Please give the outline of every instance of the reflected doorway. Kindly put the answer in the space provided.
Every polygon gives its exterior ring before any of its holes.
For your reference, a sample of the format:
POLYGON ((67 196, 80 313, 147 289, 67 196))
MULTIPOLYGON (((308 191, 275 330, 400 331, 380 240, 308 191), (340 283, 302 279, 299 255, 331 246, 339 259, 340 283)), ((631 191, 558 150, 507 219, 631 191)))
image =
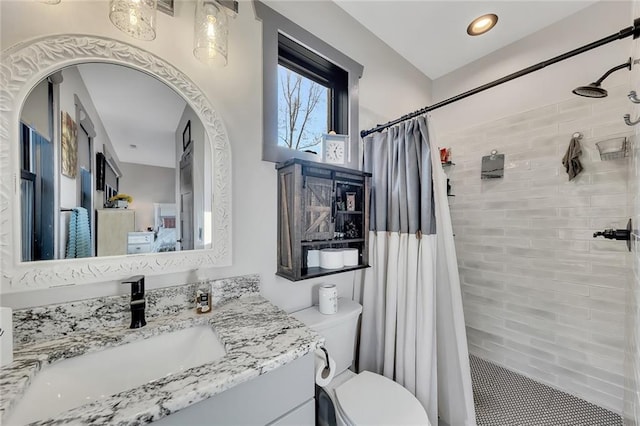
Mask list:
POLYGON ((55 258, 55 242, 54 165, 51 160, 54 156, 53 144, 33 129, 21 122, 21 212, 23 220, 21 232, 23 239, 22 261, 37 260, 47 260, 55 258))
POLYGON ((180 240, 179 242, 182 250, 190 250, 194 248, 193 239, 193 210, 194 206, 193 193, 193 145, 189 144, 183 152, 180 162, 180 240))

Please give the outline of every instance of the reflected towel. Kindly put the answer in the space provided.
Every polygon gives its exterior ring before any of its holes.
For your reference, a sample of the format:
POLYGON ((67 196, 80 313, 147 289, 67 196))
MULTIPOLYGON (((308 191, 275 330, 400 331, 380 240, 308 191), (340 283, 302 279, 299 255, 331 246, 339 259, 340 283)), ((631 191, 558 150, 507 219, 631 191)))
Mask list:
POLYGON ((578 138, 572 138, 566 153, 562 160, 562 164, 564 165, 565 169, 569 176, 569 181, 575 178, 583 169, 580 161, 578 157, 580 156, 582 152, 581 145, 578 138))
POLYGON ((90 230, 88 212, 84 207, 75 207, 72 211, 69 224, 66 254, 66 258, 74 258, 91 257, 91 245, 90 230))

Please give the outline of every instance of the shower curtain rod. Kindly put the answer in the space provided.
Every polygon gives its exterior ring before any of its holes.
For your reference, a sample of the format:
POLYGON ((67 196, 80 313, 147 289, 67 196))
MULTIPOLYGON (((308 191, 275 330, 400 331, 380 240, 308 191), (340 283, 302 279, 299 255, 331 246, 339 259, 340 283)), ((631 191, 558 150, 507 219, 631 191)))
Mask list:
POLYGON ((437 103, 405 115, 397 119, 375 127, 372 129, 360 132, 360 136, 364 137, 370 134, 381 131, 401 122, 411 119, 476 94, 504 83, 510 81, 564 60, 606 44, 632 36, 636 40, 640 35, 640 18, 636 18, 633 25, 623 29, 616 33, 578 48, 528 67, 493 81, 437 103))

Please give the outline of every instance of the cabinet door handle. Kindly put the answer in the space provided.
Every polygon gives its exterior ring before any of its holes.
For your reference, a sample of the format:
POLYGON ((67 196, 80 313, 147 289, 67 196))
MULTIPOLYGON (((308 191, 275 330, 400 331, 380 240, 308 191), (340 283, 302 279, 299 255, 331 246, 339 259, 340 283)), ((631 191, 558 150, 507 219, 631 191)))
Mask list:
POLYGON ((337 202, 334 197, 332 201, 331 216, 331 221, 332 223, 336 221, 335 220, 337 213, 337 202))

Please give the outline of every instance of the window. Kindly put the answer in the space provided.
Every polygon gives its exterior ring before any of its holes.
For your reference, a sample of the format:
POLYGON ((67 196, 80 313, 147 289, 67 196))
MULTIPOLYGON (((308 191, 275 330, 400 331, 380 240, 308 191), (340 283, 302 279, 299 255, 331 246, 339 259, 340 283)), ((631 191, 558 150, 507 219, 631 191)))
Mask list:
POLYGON ((333 128, 331 124, 331 114, 328 110, 328 104, 331 94, 330 89, 282 65, 278 65, 278 145, 286 148, 319 154, 321 149, 322 134, 327 132, 333 128))
POLYGON ((363 67, 348 57, 265 5, 254 1, 256 13, 263 26, 263 161, 282 162, 292 158, 300 158, 313 161, 322 161, 322 135, 332 130, 339 134, 351 135, 344 166, 356 169, 359 167, 359 136, 357 90, 363 67))
POLYGON ((322 148, 322 134, 331 131, 341 134, 348 133, 348 73, 334 64, 279 33, 278 38, 278 145, 290 149, 321 154, 322 148))

